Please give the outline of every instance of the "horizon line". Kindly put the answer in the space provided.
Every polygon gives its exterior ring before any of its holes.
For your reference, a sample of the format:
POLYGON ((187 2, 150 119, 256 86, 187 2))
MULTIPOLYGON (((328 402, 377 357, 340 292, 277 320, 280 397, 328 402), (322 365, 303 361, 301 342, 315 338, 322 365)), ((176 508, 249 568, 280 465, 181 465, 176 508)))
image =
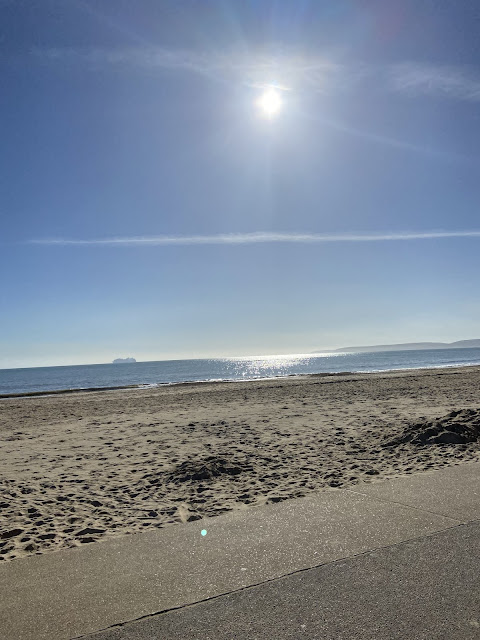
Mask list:
POLYGON ((203 235, 175 236, 171 235, 151 236, 134 236, 92 239, 79 239, 57 238, 34 239, 27 241, 27 244, 58 245, 62 246, 73 245, 83 246, 87 245, 108 246, 156 246, 175 245, 179 246, 202 245, 277 243, 285 242, 290 243, 364 242, 417 240, 451 238, 471 238, 480 237, 480 230, 460 230, 454 231, 398 232, 390 232, 363 234, 347 233, 328 234, 308 233, 280 233, 258 232, 203 235))

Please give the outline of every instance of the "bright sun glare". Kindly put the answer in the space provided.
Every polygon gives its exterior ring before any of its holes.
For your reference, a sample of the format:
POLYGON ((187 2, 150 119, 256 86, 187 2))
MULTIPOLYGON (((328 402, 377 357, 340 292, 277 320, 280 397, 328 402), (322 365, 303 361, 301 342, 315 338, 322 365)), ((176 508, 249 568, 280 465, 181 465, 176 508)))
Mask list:
POLYGON ((282 101, 280 96, 278 92, 273 88, 269 88, 262 94, 257 103, 260 109, 261 113, 265 116, 270 118, 276 115, 280 110, 282 106, 282 101))

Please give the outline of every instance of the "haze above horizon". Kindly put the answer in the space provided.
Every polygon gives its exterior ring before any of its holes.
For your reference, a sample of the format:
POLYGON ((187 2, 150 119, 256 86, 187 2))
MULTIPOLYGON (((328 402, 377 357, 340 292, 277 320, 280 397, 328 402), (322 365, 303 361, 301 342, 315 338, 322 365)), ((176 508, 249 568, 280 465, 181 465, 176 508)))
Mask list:
POLYGON ((240 3, 232 1, 142 0, 132 4, 97 1, 37 3, 0 2, 2 94, 0 98, 2 192, 0 250, 0 368, 108 362, 124 353, 145 360, 311 352, 351 344, 387 344, 418 341, 451 342, 479 335, 480 227, 478 220, 480 131, 477 125, 480 96, 479 9, 474 1, 447 2, 311 0, 240 3))

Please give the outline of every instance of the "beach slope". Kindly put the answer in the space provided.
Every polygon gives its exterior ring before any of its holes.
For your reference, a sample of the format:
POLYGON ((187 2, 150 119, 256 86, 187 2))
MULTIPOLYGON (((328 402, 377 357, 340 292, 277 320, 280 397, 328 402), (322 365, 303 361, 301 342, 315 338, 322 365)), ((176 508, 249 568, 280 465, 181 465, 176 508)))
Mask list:
POLYGON ((314 491, 333 491, 363 482, 395 477, 480 459, 480 366, 371 374, 318 375, 246 382, 189 384, 153 388, 0 399, 0 558, 4 561, 78 546, 151 529, 177 525, 205 517, 307 495, 314 491))

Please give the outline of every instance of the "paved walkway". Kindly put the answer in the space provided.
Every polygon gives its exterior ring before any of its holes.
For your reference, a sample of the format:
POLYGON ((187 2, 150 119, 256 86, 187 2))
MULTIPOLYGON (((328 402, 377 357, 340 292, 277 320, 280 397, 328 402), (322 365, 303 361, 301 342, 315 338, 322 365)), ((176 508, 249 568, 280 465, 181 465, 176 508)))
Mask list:
POLYGON ((27 558, 0 565, 0 636, 10 640, 66 640, 92 634, 90 640, 142 639, 152 638, 192 640, 287 638, 429 638, 479 638, 480 632, 480 463, 467 463, 445 469, 347 489, 313 493, 306 497, 141 534, 112 539, 76 549, 27 558), (118 624, 118 628, 96 633, 118 624))
POLYGON ((150 640, 154 639, 209 640, 283 640, 295 638, 326 640, 439 640, 479 640, 480 633, 480 522, 451 528, 445 531, 297 573, 194 605, 150 617, 102 632, 87 636, 87 640, 150 640))

